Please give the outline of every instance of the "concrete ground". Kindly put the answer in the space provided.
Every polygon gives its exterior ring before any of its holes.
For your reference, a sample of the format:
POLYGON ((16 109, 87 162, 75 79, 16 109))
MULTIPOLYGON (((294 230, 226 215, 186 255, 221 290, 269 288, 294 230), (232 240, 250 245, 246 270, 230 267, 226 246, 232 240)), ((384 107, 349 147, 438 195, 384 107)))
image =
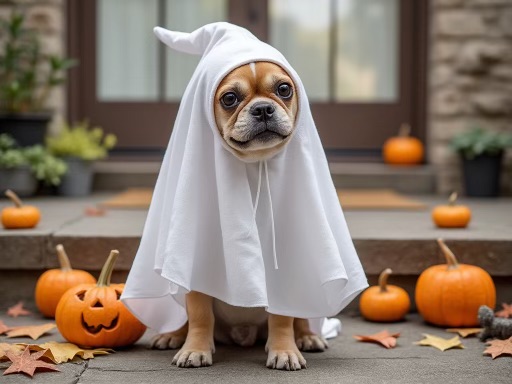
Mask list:
MULTIPOLYGON (((141 341, 134 346, 111 355, 97 357, 91 360, 59 365, 60 373, 46 372, 36 373, 33 379, 20 375, 0 376, 0 382, 5 384, 31 382, 40 384, 49 383, 179 383, 183 384, 202 383, 244 384, 259 383, 353 383, 361 384, 394 383, 466 383, 510 383, 512 375, 512 357, 508 356, 493 359, 482 354, 486 346, 476 338, 463 339, 464 349, 454 349, 443 352, 433 348, 417 346, 412 343, 420 340, 424 332, 447 338, 454 335, 441 329, 428 326, 416 315, 409 315, 406 322, 391 324, 379 324, 366 322, 360 318, 349 315, 340 315, 343 325, 342 335, 330 341, 330 347, 326 352, 305 354, 308 364, 308 369, 294 372, 273 371, 264 366, 266 356, 262 346, 247 348, 217 345, 217 351, 214 355, 214 366, 206 368, 190 369, 178 368, 169 364, 176 351, 162 351, 146 349, 148 341, 152 333, 148 331, 141 341), (375 344, 358 342, 351 337, 356 334, 373 334, 383 329, 401 333, 396 348, 388 350, 375 344)), ((0 320, 12 325, 42 323, 48 321, 34 316, 14 319, 1 315, 0 320)), ((55 329, 51 334, 38 339, 37 344, 53 340, 64 341, 55 329)), ((31 342, 25 338, 10 339, 0 336, 0 342, 31 342)), ((0 371, 7 367, 8 363, 0 363, 0 371)))

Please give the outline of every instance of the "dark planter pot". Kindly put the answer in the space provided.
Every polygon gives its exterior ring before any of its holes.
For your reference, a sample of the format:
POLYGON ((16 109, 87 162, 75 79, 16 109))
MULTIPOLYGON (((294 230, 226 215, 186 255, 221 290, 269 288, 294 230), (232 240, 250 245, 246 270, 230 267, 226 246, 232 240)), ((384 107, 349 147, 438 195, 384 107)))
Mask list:
POLYGON ((22 167, 10 169, 0 168, 0 190, 1 196, 5 196, 2 194, 8 189, 12 190, 21 197, 25 197, 34 195, 39 184, 28 166, 24 166, 22 167))
POLYGON ((20 146, 24 147, 39 144, 44 144, 48 124, 51 119, 52 115, 51 113, 35 113, 33 114, 0 114, 0 134, 6 133, 12 136, 20 146))
POLYGON ((502 164, 503 152, 498 153, 500 154, 492 155, 482 155, 478 156, 473 159, 467 159, 463 158, 463 171, 466 195, 473 197, 495 197, 499 195, 500 191, 500 180, 502 164))
POLYGON ((86 161, 79 158, 71 157, 63 158, 65 160, 68 166, 68 170, 62 179, 61 183, 58 187, 58 192, 60 195, 77 197, 82 196, 86 196, 90 194, 92 190, 93 174, 93 161, 86 161))

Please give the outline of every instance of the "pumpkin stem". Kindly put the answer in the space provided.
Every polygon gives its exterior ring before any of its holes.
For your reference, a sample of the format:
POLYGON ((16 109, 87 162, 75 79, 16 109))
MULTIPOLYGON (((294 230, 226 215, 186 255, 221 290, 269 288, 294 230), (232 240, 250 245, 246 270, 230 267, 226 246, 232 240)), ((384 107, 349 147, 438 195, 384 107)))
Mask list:
POLYGON ((446 259, 448 267, 448 269, 454 269, 458 268, 458 262, 454 254, 448 247, 444 242, 445 241, 441 238, 440 237, 437 241, 446 259))
POLYGON ((21 200, 17 195, 16 193, 9 189, 5 191, 5 196, 9 198, 15 205, 18 209, 19 208, 23 206, 23 204, 21 200))
POLYGON ((411 128, 409 124, 407 123, 402 123, 399 129, 399 137, 409 137, 411 132, 411 128))
POLYGON ((452 206, 456 205, 456 200, 457 202, 458 195, 456 191, 453 191, 449 197, 449 205, 452 206))
POLYGON ((114 265, 119 254, 119 251, 115 250, 111 250, 110 254, 102 269, 99 277, 97 282, 97 286, 100 287, 105 286, 109 286, 114 266, 114 265))
POLYGON ((58 244, 56 247, 57 256, 59 261, 61 271, 70 271, 72 270, 69 258, 66 253, 64 248, 62 244, 58 244))
POLYGON ((379 276, 378 283, 380 287, 380 292, 387 292, 387 283, 388 277, 392 274, 392 270, 390 268, 386 268, 379 276))

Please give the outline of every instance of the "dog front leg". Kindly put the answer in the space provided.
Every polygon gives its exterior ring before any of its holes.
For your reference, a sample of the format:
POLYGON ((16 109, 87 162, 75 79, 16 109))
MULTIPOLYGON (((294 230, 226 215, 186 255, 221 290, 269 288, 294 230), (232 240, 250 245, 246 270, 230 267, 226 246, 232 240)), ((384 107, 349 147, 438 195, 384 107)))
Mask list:
POLYGON ((175 364, 179 367, 203 367, 212 365, 212 354, 215 350, 214 343, 214 326, 213 301, 211 297, 199 292, 191 292, 186 295, 188 322, 188 332, 186 340, 183 346, 173 359, 171 364, 175 364))
POLYGON ((294 333, 293 324, 294 318, 285 316, 270 314, 268 321, 268 327, 269 333, 266 348, 268 355, 266 366, 273 369, 290 370, 299 370, 306 367, 306 361, 298 349, 294 337, 294 333))

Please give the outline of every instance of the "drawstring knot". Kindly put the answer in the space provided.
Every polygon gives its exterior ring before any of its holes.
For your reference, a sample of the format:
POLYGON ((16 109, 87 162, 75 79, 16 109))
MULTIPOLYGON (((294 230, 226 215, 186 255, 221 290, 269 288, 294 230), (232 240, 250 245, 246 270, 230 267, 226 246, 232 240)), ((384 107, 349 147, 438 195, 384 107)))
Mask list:
POLYGON ((267 161, 265 160, 259 162, 259 172, 256 199, 253 212, 254 212, 254 218, 255 218, 259 202, 260 196, 262 177, 262 169, 264 165, 267 189, 269 202, 271 223, 272 237, 272 244, 273 254, 274 266, 277 271, 278 267, 276 247, 275 227, 273 209, 270 187, 268 172, 268 168, 267 161))

